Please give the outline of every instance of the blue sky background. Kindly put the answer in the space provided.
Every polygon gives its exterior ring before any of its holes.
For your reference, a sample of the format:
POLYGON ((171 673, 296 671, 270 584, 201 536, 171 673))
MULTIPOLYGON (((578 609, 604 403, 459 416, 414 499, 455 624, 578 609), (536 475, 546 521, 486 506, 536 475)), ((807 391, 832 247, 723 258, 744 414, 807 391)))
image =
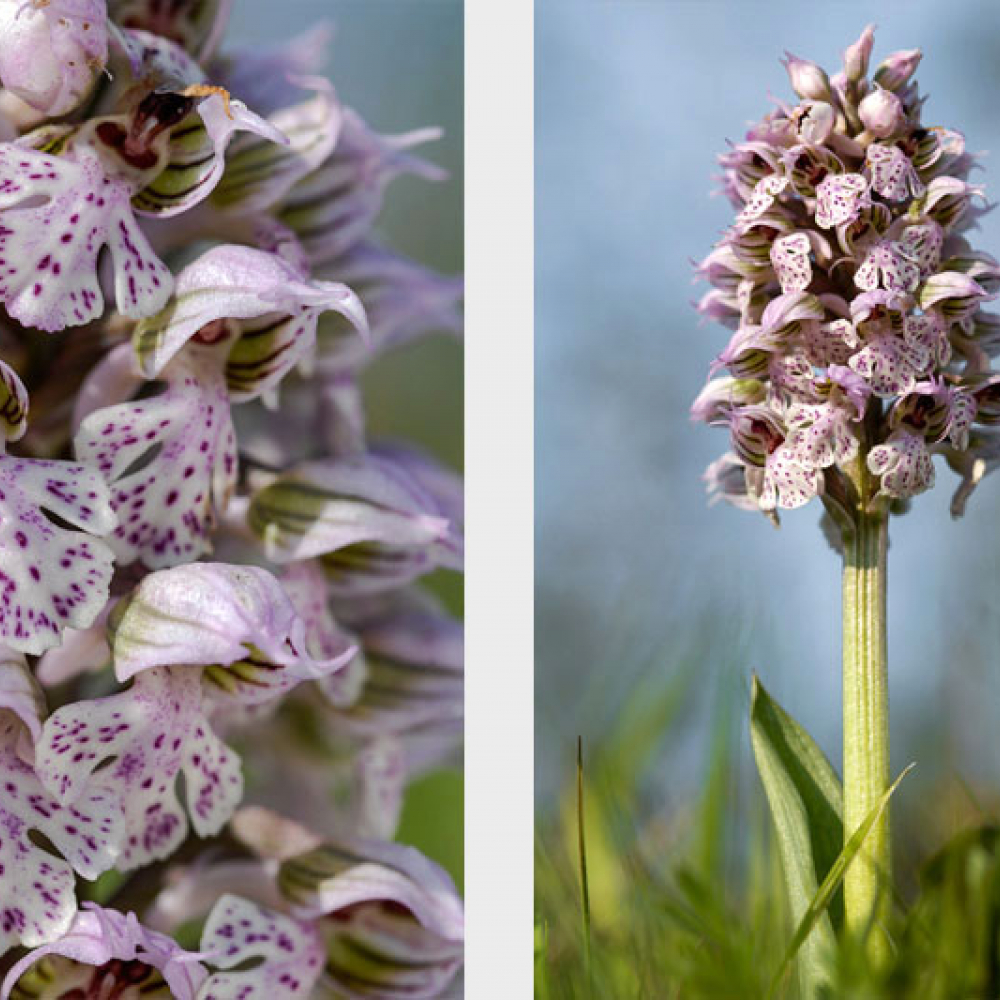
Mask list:
MULTIPOLYGON (((820 535, 818 503, 786 516, 778 533, 761 517, 705 502, 700 473, 726 446, 725 433, 690 424, 686 411, 729 331, 701 321, 689 304, 707 287, 693 284, 691 261, 706 255, 732 216, 727 202, 711 196, 716 153, 768 109, 768 93, 792 98, 780 58, 785 48, 836 71, 842 51, 870 20, 878 25, 873 66, 892 50, 919 47, 925 51, 918 78, 928 99, 923 120, 964 131, 970 149, 991 151, 977 179, 1000 201, 1000 5, 981 3, 826 4, 539 0, 536 9, 536 794, 543 803, 571 762, 573 737, 597 738, 614 716, 621 698, 650 673, 669 674, 686 650, 715 638, 700 670, 706 692, 724 675, 743 691, 751 666, 838 762, 840 719, 840 562, 820 535)), ((890 672, 894 771, 917 759, 916 782, 954 768, 973 779, 1000 781, 1000 474, 983 482, 963 521, 951 522, 947 507, 956 478, 942 463, 937 486, 892 526, 890 562, 890 672)), ((689 720, 683 750, 660 763, 664 783, 681 784, 703 749, 697 718, 689 720)), ((986 218, 972 243, 1000 257, 1000 211, 986 218)))

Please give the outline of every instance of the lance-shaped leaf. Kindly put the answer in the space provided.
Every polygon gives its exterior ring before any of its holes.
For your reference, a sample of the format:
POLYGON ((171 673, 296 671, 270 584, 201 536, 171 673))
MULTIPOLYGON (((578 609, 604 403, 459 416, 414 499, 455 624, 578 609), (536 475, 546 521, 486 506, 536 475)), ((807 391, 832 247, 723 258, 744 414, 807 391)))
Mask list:
POLYGON ((94 996, 160 996, 165 989, 174 1000, 194 1000, 207 975, 196 954, 187 952, 166 935, 144 927, 133 913, 125 914, 87 902, 84 910, 78 912, 67 932, 55 940, 33 950, 11 968, 0 989, 0 1000, 8 1000, 16 987, 18 996, 53 996, 63 997, 94 996))
MULTIPOLYGON (((839 780, 830 764, 811 738, 770 696, 754 675, 751 697, 751 744, 774 822, 792 917, 798 923, 808 911, 818 887, 837 858, 843 843, 842 792, 839 780)), ((835 947, 830 916, 825 912, 815 923, 800 952, 799 969, 803 994, 812 997, 828 977, 826 964, 835 947)))
POLYGON ((286 145, 275 145, 262 136, 249 134, 238 137, 228 151, 224 173, 212 195, 213 205, 223 211, 244 214, 270 208, 286 195, 293 185, 322 164, 334 149, 341 127, 343 114, 332 88, 324 78, 298 78, 301 84, 315 89, 315 95, 306 101, 276 112, 269 119, 272 126, 289 140, 286 145))
POLYGON ((177 42, 199 62, 206 62, 213 54, 221 38, 232 7, 232 0, 171 0, 170 4, 158 0, 108 0, 108 10, 113 20, 124 28, 141 30, 171 39, 177 42))
POLYGON ((205 717, 200 670, 178 667, 147 670, 137 675, 129 689, 105 698, 64 706, 47 719, 36 750, 37 770, 47 788, 64 804, 71 805, 98 788, 102 796, 111 792, 124 809, 124 838, 117 868, 127 870, 170 855, 188 835, 188 817, 199 836, 215 834, 229 818, 243 794, 239 760, 215 735, 205 717), (184 775, 187 814, 181 805, 176 786, 179 773, 184 775), (97 767, 107 764, 95 777, 97 767))
POLYGON ((231 397, 236 401, 251 399, 276 385, 290 369, 310 355, 315 345, 317 320, 324 311, 338 311, 357 332, 367 330, 364 311, 358 298, 345 284, 310 280, 282 255, 242 246, 225 245, 213 248, 184 269, 178 277, 175 297, 162 312, 137 326, 134 337, 135 349, 145 375, 157 376, 180 349, 204 327, 222 320, 234 320, 238 333, 226 360, 225 373, 231 397))
MULTIPOLYGON (((152 569, 194 559, 210 548, 210 534, 235 485, 237 462, 235 440, 219 345, 192 344, 161 373, 167 387, 160 395, 95 410, 84 419, 73 442, 79 458, 96 465, 112 485, 112 500, 119 524, 109 541, 119 559, 126 564, 139 559, 152 569)), ((117 365, 116 352, 131 351, 130 345, 120 345, 104 364, 117 365)))
POLYGON ((449 497, 444 498, 395 458, 373 453, 363 457, 301 463, 253 496, 248 515, 249 526, 264 541, 269 557, 278 562, 288 562, 322 555, 332 593, 344 595, 379 592, 402 585, 439 566, 461 568, 461 538, 449 497))
POLYGON ((44 3, 4 0, 0 4, 0 80, 5 88, 46 116, 55 117, 66 114, 78 106, 90 92, 107 59, 108 45, 108 28, 104 0, 48 0, 44 3))
POLYGON ((211 975, 198 995, 198 1000, 271 1000, 309 996, 323 969, 323 944, 315 928, 308 923, 279 914, 237 896, 225 895, 220 899, 208 917, 201 939, 201 952, 211 965, 222 970, 211 975))
POLYGON ((329 656, 314 659, 308 648, 306 625, 274 576, 260 567, 210 563, 193 563, 145 576, 135 591, 116 608, 111 644, 117 676, 123 681, 153 667, 180 665, 209 666, 204 677, 224 693, 247 704, 270 700, 304 680, 323 679, 350 663, 355 649, 344 639, 329 656))
POLYGON ((353 826, 356 836, 392 840, 398 828, 408 776, 407 753, 401 741, 393 737, 383 736, 368 742, 356 755, 355 770, 355 781, 357 801, 353 826))
POLYGON ((352 109, 345 109, 337 145, 324 164, 293 186, 276 210, 277 217, 298 235, 314 265, 328 261, 345 252, 370 230, 381 209, 385 190, 390 182, 401 175, 412 174, 431 180, 441 180, 445 174, 439 168, 409 153, 409 148, 440 137, 440 129, 428 128, 397 136, 379 136, 352 109))
POLYGON ((173 276, 153 251, 136 221, 131 208, 132 183, 120 177, 109 176, 100 157, 85 144, 60 157, 21 146, 0 144, 0 211, 0 254, 0 297, 13 317, 23 324, 52 332, 100 318, 105 306, 96 272, 99 253, 106 245, 111 252, 117 308, 123 314, 134 319, 157 312, 166 302, 173 288, 173 276))
POLYGON ((280 889, 294 904, 293 912, 305 917, 327 917, 318 924, 326 944, 325 974, 335 988, 357 998, 430 998, 440 995, 462 964, 464 924, 462 905, 450 879, 443 870, 414 849, 391 843, 365 841, 327 845, 284 862, 279 872, 280 889))
POLYGON ((117 842, 120 837, 120 811, 115 796, 105 791, 91 791, 72 807, 60 804, 43 786, 30 762, 31 746, 41 730, 44 701, 22 657, 0 647, 0 859, 3 891, 0 895, 0 955, 16 943, 34 947, 66 931, 76 911, 74 872, 92 880, 115 864, 117 842), (44 834, 59 853, 55 854, 37 845, 33 833, 44 834))

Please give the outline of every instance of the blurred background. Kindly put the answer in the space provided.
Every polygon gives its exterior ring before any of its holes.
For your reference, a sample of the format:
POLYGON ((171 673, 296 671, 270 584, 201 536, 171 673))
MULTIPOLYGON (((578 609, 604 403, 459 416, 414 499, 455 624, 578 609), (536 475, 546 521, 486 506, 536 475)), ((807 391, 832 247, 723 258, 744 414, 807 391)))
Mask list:
MULTIPOLYGON (((1000 7, 986 3, 839 3, 814 6, 789 3, 539 1, 536 8, 536 797, 542 822, 565 803, 578 733, 593 752, 639 728, 636 703, 653 704, 675 684, 669 734, 644 734, 641 809, 673 823, 705 781, 721 733, 729 732, 742 777, 727 788, 727 821, 743 822, 747 804, 763 800, 750 766, 746 721, 751 668, 840 767, 840 562, 819 531, 820 504, 785 514, 778 532, 761 516, 706 503, 701 473, 727 446, 726 433, 689 423, 688 408, 730 332, 701 320, 691 305, 708 287, 694 284, 692 262, 705 256, 733 217, 728 202, 712 195, 717 154, 769 108, 768 96, 793 97, 780 59, 785 49, 837 71, 842 51, 872 19, 877 23, 873 67, 890 51, 920 46, 925 56, 916 76, 927 100, 923 121, 964 131, 970 151, 988 151, 978 177, 994 200, 1000 196, 1000 7)), ((1000 784, 1000 477, 986 478, 958 523, 947 512, 956 479, 942 463, 937 487, 890 527, 889 614, 893 773, 918 762, 897 797, 897 834, 909 833, 922 851, 970 810, 992 811, 1000 784)), ((969 234, 973 244, 1000 257, 1000 212, 969 234)))
MULTIPOLYGON (((277 44, 324 20, 334 26, 330 60, 323 73, 332 80, 341 101, 357 110, 375 130, 389 135, 427 126, 441 126, 444 138, 420 147, 418 153, 448 171, 449 179, 439 184, 405 176, 390 186, 377 231, 391 246, 444 273, 462 272, 463 248, 463 21, 461 0, 301 0, 280 4, 264 0, 237 0, 226 37, 229 44, 277 44)), ((377 436, 405 434, 458 469, 463 461, 461 348, 452 340, 437 337, 394 353, 375 368, 369 379, 371 434, 377 436)))
MULTIPOLYGON (((277 4, 267 0, 236 0, 226 37, 228 45, 278 44, 325 20, 335 28, 330 58, 323 71, 333 82, 341 102, 357 110, 373 129, 386 135, 428 126, 441 126, 444 138, 420 147, 419 154, 447 170, 450 178, 438 184, 406 176, 391 185, 376 230, 382 240, 425 265, 451 275, 463 270, 463 17, 461 0, 298 0, 277 4)), ((381 357, 365 374, 366 408, 370 438, 403 437, 425 448, 451 467, 461 470, 463 451, 462 348, 452 336, 432 336, 381 357)), ((446 769, 420 779, 409 788, 397 840, 418 846, 449 869, 461 888, 463 867, 463 786, 460 772, 446 769)), ((462 612, 462 584, 459 574, 443 573, 429 583, 456 614, 462 612)))

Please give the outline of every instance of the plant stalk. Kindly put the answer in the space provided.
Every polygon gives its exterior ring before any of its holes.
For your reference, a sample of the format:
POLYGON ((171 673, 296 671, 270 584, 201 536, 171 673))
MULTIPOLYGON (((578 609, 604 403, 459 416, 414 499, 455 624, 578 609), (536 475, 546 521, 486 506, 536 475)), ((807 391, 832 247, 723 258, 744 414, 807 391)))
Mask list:
MULTIPOLYGON (((845 843, 880 800, 890 784, 886 592, 887 580, 888 510, 884 501, 876 500, 857 514, 854 527, 843 534, 843 755, 844 831, 845 843)), ((885 808, 844 878, 845 931, 865 942, 872 963, 881 964, 889 953, 885 927, 889 903, 888 888, 891 870, 889 810, 885 808)), ((868 495, 863 454, 856 468, 856 484, 862 499, 868 495)))

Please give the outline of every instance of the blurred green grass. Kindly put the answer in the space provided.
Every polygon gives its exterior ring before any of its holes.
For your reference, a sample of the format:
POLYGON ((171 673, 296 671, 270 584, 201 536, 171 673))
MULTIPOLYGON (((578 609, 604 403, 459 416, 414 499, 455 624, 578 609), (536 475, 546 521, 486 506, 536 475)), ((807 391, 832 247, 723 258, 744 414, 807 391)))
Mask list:
MULTIPOLYGON (((744 767, 741 716, 749 708, 741 675, 717 685, 708 746, 693 793, 672 797, 668 807, 649 794, 651 773, 674 752, 684 718, 691 712, 704 676, 697 661, 680 659, 662 682, 647 682, 628 699, 615 727, 584 750, 583 806, 590 913, 589 948, 581 908, 576 776, 569 773, 559 801, 539 811, 536 826, 535 996, 540 1000, 714 998, 721 1000, 764 1000, 793 932, 769 816, 758 778, 744 767)), ((923 1000, 994 1000, 1000 996, 1000 830, 995 811, 996 789, 972 789, 957 776, 939 775, 928 784, 904 785, 895 801, 893 833, 898 878, 891 928, 894 955, 886 969, 872 970, 859 950, 843 942, 827 957, 830 985, 822 997, 864 1000, 917 997, 923 1000)), ((773 997, 796 1000, 802 995, 792 971, 781 978, 773 997)))

